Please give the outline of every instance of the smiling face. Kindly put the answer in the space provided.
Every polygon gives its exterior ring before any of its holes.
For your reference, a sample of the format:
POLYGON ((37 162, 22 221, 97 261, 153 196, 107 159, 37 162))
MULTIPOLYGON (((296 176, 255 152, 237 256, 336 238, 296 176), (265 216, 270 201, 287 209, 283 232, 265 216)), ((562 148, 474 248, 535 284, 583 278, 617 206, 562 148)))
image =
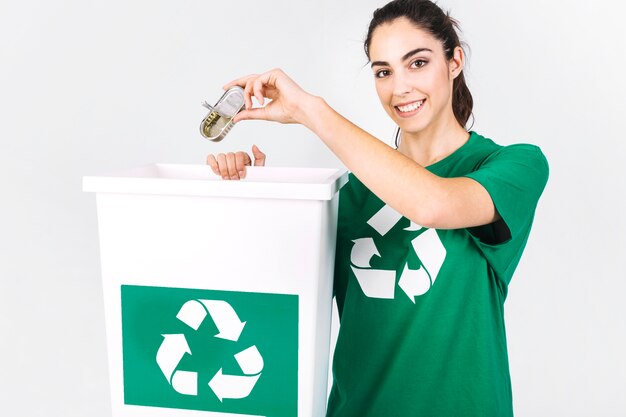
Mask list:
POLYGON ((456 47, 452 61, 448 61, 444 54, 442 43, 427 32, 417 27, 407 18, 402 17, 379 26, 374 30, 369 48, 369 56, 374 74, 377 93, 385 110, 403 132, 410 134, 421 132, 428 128, 434 128, 439 125, 455 122, 452 106, 452 92, 454 79, 463 68, 463 57, 461 47, 456 47))

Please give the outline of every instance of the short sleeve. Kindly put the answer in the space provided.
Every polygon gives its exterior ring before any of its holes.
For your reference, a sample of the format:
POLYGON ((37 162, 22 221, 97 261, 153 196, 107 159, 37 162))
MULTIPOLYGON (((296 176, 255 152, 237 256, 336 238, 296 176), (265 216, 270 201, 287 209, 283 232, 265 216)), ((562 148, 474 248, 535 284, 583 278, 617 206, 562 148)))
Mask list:
POLYGON ((548 162, 541 150, 536 145, 518 144, 503 147, 486 158, 475 171, 465 175, 480 183, 487 191, 491 197, 497 211, 502 219, 493 224, 467 229, 497 273, 503 276, 507 284, 520 258, 530 231, 538 201, 546 185, 549 174, 548 162))

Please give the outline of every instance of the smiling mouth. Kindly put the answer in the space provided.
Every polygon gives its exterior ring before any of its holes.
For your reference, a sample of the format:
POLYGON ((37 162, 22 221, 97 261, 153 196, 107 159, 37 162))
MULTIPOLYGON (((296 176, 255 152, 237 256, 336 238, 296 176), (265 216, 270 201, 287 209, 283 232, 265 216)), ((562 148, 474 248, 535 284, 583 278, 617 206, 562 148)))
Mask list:
POLYGON ((418 110, 423 104, 426 100, 427 99, 423 99, 418 101, 399 106, 393 106, 401 113, 409 113, 418 110))

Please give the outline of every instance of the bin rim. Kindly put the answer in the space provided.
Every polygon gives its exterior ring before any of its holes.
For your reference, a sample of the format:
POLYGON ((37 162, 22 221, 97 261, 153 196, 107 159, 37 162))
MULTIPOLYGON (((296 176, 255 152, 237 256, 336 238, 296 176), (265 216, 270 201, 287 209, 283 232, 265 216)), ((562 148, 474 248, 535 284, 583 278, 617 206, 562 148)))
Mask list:
POLYGON ((212 197, 259 198, 309 200, 331 200, 334 196, 348 181, 348 171, 344 168, 273 167, 246 167, 246 177, 241 180, 224 180, 213 172, 208 165, 194 164, 151 163, 129 169, 98 175, 88 175, 83 177, 83 192, 115 194, 137 194, 212 197))

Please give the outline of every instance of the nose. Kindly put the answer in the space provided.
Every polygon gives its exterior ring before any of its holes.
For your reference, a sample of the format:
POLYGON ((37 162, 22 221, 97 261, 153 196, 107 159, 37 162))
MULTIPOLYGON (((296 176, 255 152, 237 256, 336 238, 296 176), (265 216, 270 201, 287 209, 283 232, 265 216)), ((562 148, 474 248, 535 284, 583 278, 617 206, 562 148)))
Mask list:
POLYGON ((411 85, 409 81, 409 77, 402 71, 397 71, 394 75, 393 80, 394 84, 393 85, 393 94, 400 97, 405 95, 409 93, 412 89, 411 85))

